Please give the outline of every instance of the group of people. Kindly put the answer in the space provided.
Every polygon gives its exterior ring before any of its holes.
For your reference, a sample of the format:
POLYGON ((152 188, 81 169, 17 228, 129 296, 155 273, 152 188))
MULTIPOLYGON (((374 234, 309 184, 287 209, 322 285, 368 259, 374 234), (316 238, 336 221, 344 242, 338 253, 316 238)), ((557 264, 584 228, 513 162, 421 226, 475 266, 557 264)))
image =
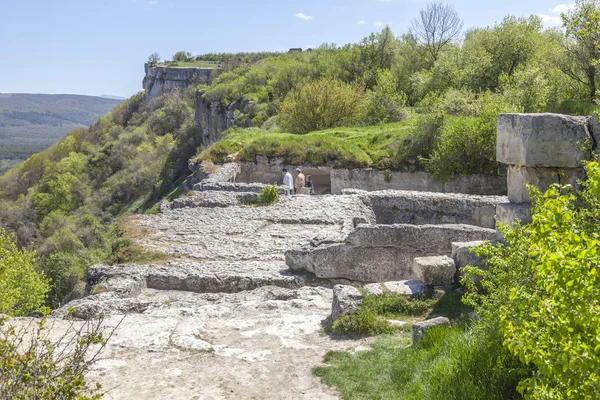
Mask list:
POLYGON ((292 175, 287 168, 283 168, 284 177, 283 178, 283 183, 289 190, 289 195, 292 196, 295 194, 314 194, 314 186, 310 175, 305 176, 302 172, 300 168, 296 168, 296 172, 297 174, 295 179, 293 179, 292 175))

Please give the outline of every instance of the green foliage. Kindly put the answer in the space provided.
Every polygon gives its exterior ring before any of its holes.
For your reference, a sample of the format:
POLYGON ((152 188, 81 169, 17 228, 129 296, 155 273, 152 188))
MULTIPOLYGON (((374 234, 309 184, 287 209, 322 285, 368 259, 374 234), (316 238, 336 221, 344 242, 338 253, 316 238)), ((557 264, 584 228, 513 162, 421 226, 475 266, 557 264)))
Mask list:
POLYGON ((344 315, 335 320, 328 328, 332 333, 349 335, 362 334, 375 335, 397 332, 396 328, 389 324, 386 319, 403 319, 415 317, 424 317, 431 313, 444 315, 450 318, 464 317, 470 309, 461 304, 461 296, 454 291, 450 291, 440 298, 418 298, 409 300, 403 295, 391 293, 386 293, 379 295, 364 293, 361 305, 359 309, 344 315))
POLYGON ((276 187, 272 186, 265 186, 262 190, 257 199, 256 204, 260 206, 266 206, 274 204, 279 201, 279 194, 276 187))
POLYGON ((12 326, 13 322, 4 318, 0 318, 0 392, 5 399, 38 399, 97 400, 103 397, 100 384, 92 385, 85 380, 85 376, 112 334, 102 325, 103 317, 76 325, 72 319, 68 319, 69 327, 59 340, 54 342, 49 339, 51 333, 45 317, 39 322, 31 321, 28 326, 19 328, 12 326))
POLYGON ((328 365, 314 368, 314 373, 322 379, 324 383, 335 386, 343 399, 454 400, 503 400, 520 398, 515 389, 518 381, 528 376, 528 371, 503 347, 499 337, 482 337, 470 328, 456 327, 451 329, 440 328, 429 331, 417 346, 410 347, 410 334, 384 336, 369 344, 373 350, 354 353, 338 352, 327 352, 324 362, 328 365))
POLYGON ((326 79, 308 83, 300 91, 290 93, 283 103, 279 117, 279 123, 282 129, 293 133, 304 134, 312 131, 341 126, 350 126, 360 121, 363 110, 363 92, 358 87, 335 80, 326 79))
POLYGON ((459 174, 496 174, 497 165, 495 160, 496 152, 496 131, 498 114, 502 112, 509 112, 512 108, 490 94, 482 98, 483 104, 482 109, 477 117, 460 117, 449 119, 444 126, 430 156, 421 160, 427 170, 437 179, 444 182, 459 174))
POLYGON ((383 169, 396 168, 395 154, 404 144, 407 139, 411 125, 410 121, 370 127, 338 128, 311 133, 304 135, 287 134, 276 132, 269 132, 254 128, 244 129, 235 128, 223 133, 223 139, 209 147, 200 154, 199 160, 221 163, 226 162, 228 155, 236 154, 239 161, 255 162, 256 156, 277 157, 285 157, 294 165, 323 165, 330 164, 338 168, 359 168, 371 166, 383 169))
POLYGON ((21 249, 17 248, 14 236, 6 233, 3 229, 0 229, 0 314, 4 314, 12 316, 23 316, 31 313, 40 311, 49 290, 49 284, 43 275, 39 274, 35 269, 36 258, 34 252, 26 249, 21 249))
POLYGON ((520 382, 518 390, 530 399, 593 399, 600 391, 600 380, 597 375, 600 368, 599 344, 600 330, 600 292, 600 280, 597 270, 600 259, 599 223, 600 219, 600 166, 596 161, 587 165, 588 181, 579 197, 569 193, 569 188, 553 186, 543 195, 533 190, 532 223, 526 226, 502 227, 505 242, 496 246, 486 245, 478 253, 487 257, 488 271, 468 268, 470 273, 482 274, 483 293, 477 292, 469 280, 464 281, 472 288, 467 300, 476 307, 477 314, 489 321, 497 321, 505 346, 524 363, 535 366, 534 376, 520 382))
POLYGON ((407 101, 407 96, 403 93, 397 91, 397 81, 389 70, 379 70, 377 76, 377 83, 374 89, 367 94, 367 108, 365 122, 370 125, 382 123, 394 122, 402 120, 405 116, 403 112, 403 108, 407 101))

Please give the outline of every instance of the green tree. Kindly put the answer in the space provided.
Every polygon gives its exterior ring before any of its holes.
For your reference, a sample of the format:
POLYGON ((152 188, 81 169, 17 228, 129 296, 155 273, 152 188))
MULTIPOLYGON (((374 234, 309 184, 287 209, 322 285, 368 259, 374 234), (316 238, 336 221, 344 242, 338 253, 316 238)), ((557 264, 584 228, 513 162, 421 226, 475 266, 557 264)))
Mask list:
POLYGON ((313 131, 339 126, 348 126, 359 122, 363 113, 363 106, 364 92, 359 88, 353 85, 330 79, 324 79, 307 84, 299 91, 290 93, 283 103, 279 118, 281 128, 292 133, 304 134, 313 131))
POLYGON ((35 270, 36 257, 34 252, 26 249, 21 249, 17 248, 14 235, 7 234, 4 230, 0 229, 0 314, 6 314, 12 316, 23 316, 40 310, 44 303, 44 301, 49 290, 49 285, 47 280, 35 270))
POLYGON ((589 100, 595 103, 596 93, 597 67, 600 56, 600 1, 596 0, 578 0, 572 10, 567 13, 562 13, 563 25, 566 29, 566 36, 563 46, 566 53, 567 53, 566 62, 561 65, 564 73, 574 80, 584 85, 588 88, 589 100))
POLYGON ((188 52, 183 51, 179 51, 175 53, 172 58, 172 61, 177 62, 187 62, 192 60, 192 54, 188 52))
POLYGON ((600 274, 598 270, 600 262, 600 164, 592 162, 587 165, 588 180, 582 193, 575 197, 568 187, 553 186, 543 195, 533 190, 532 223, 526 226, 517 225, 513 228, 501 226, 505 242, 496 246, 486 245, 478 253, 486 258, 487 270, 468 268, 469 274, 481 274, 483 291, 478 293, 470 279, 463 280, 470 288, 468 298, 480 318, 498 322, 505 346, 524 363, 535 367, 534 375, 520 383, 519 390, 529 399, 595 399, 600 391, 600 274))

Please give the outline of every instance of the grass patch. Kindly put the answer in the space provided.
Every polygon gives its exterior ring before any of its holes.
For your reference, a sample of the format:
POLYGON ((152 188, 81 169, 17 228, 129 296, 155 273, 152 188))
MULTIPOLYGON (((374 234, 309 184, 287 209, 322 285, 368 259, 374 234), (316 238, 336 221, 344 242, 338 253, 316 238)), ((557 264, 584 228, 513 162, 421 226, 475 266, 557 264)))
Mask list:
POLYGON ((454 290, 448 290, 444 296, 437 298, 428 298, 407 300, 405 296, 391 293, 385 293, 381 295, 375 295, 363 293, 363 300, 360 309, 342 316, 327 327, 328 332, 341 335, 374 335, 395 333, 398 329, 388 323, 387 319, 395 319, 408 320, 413 322, 436 316, 445 316, 453 320, 464 319, 472 309, 462 303, 460 294, 454 290))
POLYGON ((323 362, 330 365, 317 367, 312 370, 326 384, 337 387, 343 399, 380 399, 427 400, 502 399, 515 399, 520 398, 515 389, 519 381, 528 376, 529 371, 503 347, 499 337, 484 337, 471 327, 465 325, 452 328, 440 328, 430 331, 416 347, 407 347, 410 343, 410 335, 404 334, 380 337, 371 344, 372 350, 354 354, 343 352, 328 352, 323 362))
POLYGON ((377 126, 334 128, 301 135, 268 131, 256 128, 242 129, 231 129, 223 133, 223 139, 202 152, 199 157, 199 161, 211 161, 215 163, 222 163, 227 162, 227 155, 234 155, 236 161, 255 162, 257 155, 271 158, 282 157, 290 164, 307 165, 332 165, 337 168, 359 168, 374 167, 383 169, 392 168, 397 164, 396 156, 400 147, 404 145, 411 134, 410 130, 412 123, 410 119, 405 121, 377 126))

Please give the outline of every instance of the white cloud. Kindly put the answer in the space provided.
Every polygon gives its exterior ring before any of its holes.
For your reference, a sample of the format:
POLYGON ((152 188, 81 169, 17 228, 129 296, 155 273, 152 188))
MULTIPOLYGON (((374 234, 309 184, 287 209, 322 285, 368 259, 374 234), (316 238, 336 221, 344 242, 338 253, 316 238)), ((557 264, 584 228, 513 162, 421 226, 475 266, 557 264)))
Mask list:
POLYGON ((366 24, 366 21, 365 20, 361 20, 357 22, 358 25, 362 25, 366 24))
POLYGON ((555 16, 543 14, 538 15, 541 19, 542 24, 548 27, 560 27, 562 24, 562 20, 560 16, 555 16))
POLYGON ((551 12, 560 14, 561 13, 566 13, 571 10, 575 7, 575 4, 560 4, 550 10, 551 12))
POLYGON ((374 25, 378 27, 386 25, 386 23, 379 21, 375 22, 374 25))
POLYGON ((314 18, 311 16, 306 15, 301 12, 295 15, 296 17, 306 21, 308 20, 312 20, 314 18))

